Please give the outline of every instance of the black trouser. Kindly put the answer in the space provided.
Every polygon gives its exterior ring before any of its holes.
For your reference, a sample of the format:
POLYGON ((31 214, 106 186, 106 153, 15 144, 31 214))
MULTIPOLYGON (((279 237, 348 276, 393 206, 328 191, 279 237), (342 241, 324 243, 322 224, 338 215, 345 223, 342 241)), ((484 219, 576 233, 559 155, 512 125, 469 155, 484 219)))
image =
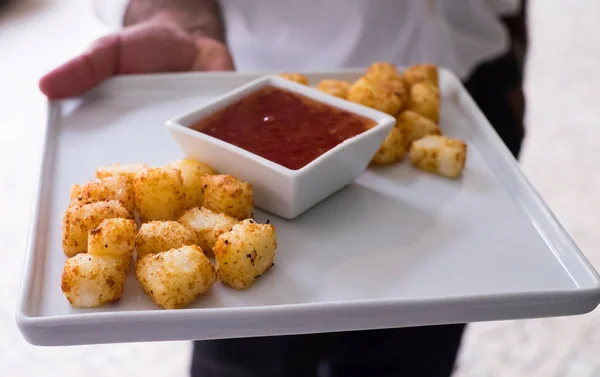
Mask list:
POLYGON ((192 373, 193 377, 302 377, 321 376, 350 377, 367 376, 371 377, 422 376, 449 376, 452 370, 465 325, 451 325, 354 332, 225 340, 194 342, 192 373))
MULTIPOLYGON (((313 376, 354 377, 364 376, 375 377, 449 377, 452 373, 464 330, 466 325, 451 325, 326 334, 271 337, 193 342, 192 377, 309 377, 313 376)), ((515 157, 519 155, 524 135, 523 121, 524 101, 522 90, 522 57, 519 53, 519 43, 526 44, 525 30, 519 22, 524 22, 522 16, 506 20, 513 36, 513 48, 508 54, 493 61, 482 64, 465 83, 465 86, 515 157)))

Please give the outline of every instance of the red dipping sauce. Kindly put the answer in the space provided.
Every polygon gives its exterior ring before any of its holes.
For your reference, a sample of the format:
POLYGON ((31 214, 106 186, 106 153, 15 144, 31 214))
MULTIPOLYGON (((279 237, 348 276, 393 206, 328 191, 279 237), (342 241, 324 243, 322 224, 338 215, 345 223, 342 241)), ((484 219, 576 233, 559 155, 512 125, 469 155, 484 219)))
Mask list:
POLYGON ((324 104, 290 91, 272 86, 268 86, 260 89, 214 114, 191 126, 191 128, 239 147, 292 170, 300 169, 345 140, 362 133, 376 124, 373 120, 324 104))

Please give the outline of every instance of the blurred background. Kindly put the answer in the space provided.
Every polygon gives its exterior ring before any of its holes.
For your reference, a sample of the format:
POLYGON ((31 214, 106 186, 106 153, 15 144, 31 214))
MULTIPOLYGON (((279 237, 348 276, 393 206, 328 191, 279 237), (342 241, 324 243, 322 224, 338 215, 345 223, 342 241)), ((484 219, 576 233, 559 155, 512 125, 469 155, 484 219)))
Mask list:
MULTIPOLYGON (((14 313, 31 208, 33 201, 45 114, 45 99, 37 90, 37 80, 46 71, 84 49, 90 41, 107 32, 94 16, 89 2, 80 0, 13 0, 0 10, 0 241, 2 247, 0 263, 0 376, 120 376, 132 374, 148 376, 187 376, 191 348, 188 343, 157 343, 54 348, 37 348, 26 343, 15 326, 14 313)), ((527 121, 528 132, 522 157, 522 168, 595 267, 600 270, 600 233, 597 229, 597 215, 600 211, 600 160, 598 152, 600 144, 600 109, 596 95, 600 80, 600 22, 600 1, 531 0, 529 4, 530 47, 526 71, 527 121)), ((589 377, 600 376, 600 311, 576 317, 474 324, 469 327, 460 356, 456 377, 565 376, 589 377)))

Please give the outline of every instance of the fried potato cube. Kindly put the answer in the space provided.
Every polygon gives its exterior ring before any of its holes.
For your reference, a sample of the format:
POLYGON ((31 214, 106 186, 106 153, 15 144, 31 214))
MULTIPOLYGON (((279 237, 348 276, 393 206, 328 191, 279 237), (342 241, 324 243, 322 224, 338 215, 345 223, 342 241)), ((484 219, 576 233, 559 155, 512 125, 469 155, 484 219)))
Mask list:
POLYGON ((404 107, 408 100, 408 86, 400 73, 399 73, 394 65, 390 63, 381 62, 377 62, 370 65, 364 77, 369 81, 382 86, 386 91, 391 92, 400 98, 402 106, 398 111, 403 107, 404 107))
POLYGON ((148 294, 155 304, 164 309, 178 309, 183 308, 191 304, 202 294, 209 290, 218 278, 216 270, 204 254, 201 248, 196 245, 191 245, 154 254, 147 254, 137 260, 136 267, 136 277, 144 291, 148 294))
POLYGON ((249 286, 260 276, 272 266, 277 248, 276 229, 272 224, 259 224, 250 218, 233 226, 232 230, 220 235, 213 249, 219 278, 226 284, 236 289, 243 289, 249 286))
POLYGON ((411 86, 417 83, 426 81, 432 84, 437 87, 439 87, 438 69, 436 65, 430 64, 423 64, 421 65, 413 65, 409 67, 404 71, 403 75, 406 82, 411 86))
POLYGON ((400 130, 394 127, 390 132, 370 163, 377 165, 384 165, 391 164, 402 161, 405 157, 406 151, 400 130))
POLYGON ((409 157, 413 165, 418 169, 451 178, 455 178, 460 176, 465 166, 467 151, 467 146, 463 141, 438 135, 429 135, 412 143, 409 153, 409 157))
POLYGON ((213 211, 226 214, 239 220, 243 220, 252 217, 254 204, 253 201, 253 189, 251 184, 229 175, 205 175, 203 178, 203 188, 204 202, 203 206, 213 211))
POLYGON ((440 90, 428 82, 418 82, 411 86, 410 91, 410 97, 408 107, 408 109, 413 111, 431 120, 437 124, 439 120, 440 102, 440 90))
POLYGON ((400 87, 389 83, 381 82, 371 81, 364 77, 362 77, 355 82, 350 88, 348 92, 348 100, 386 113, 394 116, 403 106, 402 95, 398 94, 400 87))
POLYGON ((197 239, 195 231, 175 221, 152 221, 147 223, 142 224, 135 238, 135 245, 138 258, 147 254, 153 254, 184 246, 197 244, 197 239))
POLYGON ((144 222, 155 220, 174 220, 185 211, 186 199, 181 171, 176 169, 148 168, 136 174, 133 181, 136 206, 139 212, 141 221, 144 222))
POLYGON ((123 292, 126 278, 126 274, 121 263, 118 259, 108 256, 85 254, 78 254, 68 259, 65 263, 61 277, 61 290, 73 307, 84 308, 98 307, 107 303, 119 301, 123 292))
POLYGON ((71 204, 87 204, 99 201, 114 200, 120 200, 128 211, 133 214, 134 208, 134 199, 133 186, 127 178, 122 176, 113 176, 89 181, 82 185, 76 184, 72 186, 70 196, 71 204))
POLYGON ((119 218, 131 219, 131 215, 120 201, 113 200, 109 201, 100 201, 92 203, 80 205, 72 205, 68 207, 64 214, 62 228, 62 244, 65 255, 71 257, 79 253, 87 251, 88 241, 88 235, 90 230, 98 227, 104 219, 119 218))
POLYGON ((319 82, 316 88, 317 89, 323 92, 342 99, 346 99, 348 95, 348 92, 351 86, 351 83, 342 80, 332 79, 324 79, 319 82))
POLYGON ((206 174, 215 174, 216 172, 213 168, 206 164, 187 158, 174 161, 167 166, 167 168, 172 168, 180 170, 182 176, 184 189, 186 198, 186 208, 200 207, 203 203, 202 182, 202 176, 206 174))
POLYGON ((107 165, 96 169, 96 178, 100 179, 101 178, 120 176, 126 177, 128 179, 132 182, 135 174, 150 167, 146 164, 141 163, 123 164, 116 163, 116 164, 107 165))
POLYGON ((408 104, 409 97, 409 93, 406 85, 402 78, 398 78, 400 79, 388 81, 380 84, 388 93, 391 93, 400 99, 401 106, 396 113, 397 113, 404 109, 408 104))
POLYGON ((375 62, 370 65, 367 70, 365 77, 371 80, 383 82, 388 81, 392 81, 400 79, 401 75, 397 70, 396 66, 390 63, 384 62, 375 62))
POLYGON ((399 129, 402 134, 402 138, 405 148, 408 149, 411 143, 428 135, 441 135, 442 133, 438 125, 429 119, 411 110, 405 110, 396 117, 396 122, 395 127, 399 129))
POLYGON ((305 75, 297 73, 294 73, 284 72, 280 74, 279 73, 279 77, 304 85, 308 85, 309 83, 308 79, 305 75))
POLYGON ((120 218, 103 219, 99 226, 89 231, 88 238, 88 243, 87 250, 88 254, 113 257, 119 259, 122 263, 123 267, 127 271, 132 260, 135 244, 137 226, 132 219, 120 218))
POLYGON ((221 234, 230 230, 238 221, 234 218, 225 214, 212 211, 203 207, 201 208, 193 208, 187 211, 178 221, 182 224, 195 231, 197 237, 198 243, 205 252, 206 253, 211 253, 217 239, 221 234))

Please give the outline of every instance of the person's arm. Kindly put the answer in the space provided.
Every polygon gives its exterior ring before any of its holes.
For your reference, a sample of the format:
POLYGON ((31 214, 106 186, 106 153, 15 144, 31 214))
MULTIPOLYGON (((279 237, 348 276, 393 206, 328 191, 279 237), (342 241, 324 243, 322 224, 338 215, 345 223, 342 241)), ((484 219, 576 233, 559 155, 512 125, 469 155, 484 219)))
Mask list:
POLYGON ((513 15, 519 12, 521 8, 524 1, 522 0, 487 0, 487 2, 492 9, 499 15, 502 16, 513 15))
POLYGON ((52 99, 65 98, 79 95, 92 88, 111 76, 121 74, 162 72, 234 70, 233 58, 224 43, 224 29, 214 0, 130 0, 123 19, 124 28, 118 32, 105 36, 94 42, 87 51, 53 70, 40 79, 39 85, 42 92, 52 99))
POLYGON ((126 10, 123 21, 124 26, 129 26, 144 22, 151 20, 162 22, 171 23, 178 26, 182 29, 194 36, 210 37, 225 44, 224 27, 217 2, 214 0, 131 0, 126 10))

